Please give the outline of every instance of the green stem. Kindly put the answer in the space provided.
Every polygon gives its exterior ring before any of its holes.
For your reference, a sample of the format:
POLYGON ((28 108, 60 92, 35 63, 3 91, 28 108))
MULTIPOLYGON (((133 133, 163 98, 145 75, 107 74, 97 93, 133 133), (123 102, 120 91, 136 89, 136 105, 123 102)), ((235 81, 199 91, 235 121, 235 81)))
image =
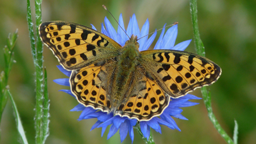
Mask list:
POLYGON ((144 137, 143 133, 142 133, 140 128, 138 124, 135 126, 134 127, 138 132, 142 138, 145 142, 147 144, 155 144, 152 134, 151 130, 150 132, 150 135, 148 139, 145 137, 144 137))
POLYGON ((48 110, 48 107, 46 103, 48 103, 48 96, 44 95, 48 92, 45 92, 47 86, 46 86, 44 81, 45 81, 43 69, 43 47, 42 43, 40 39, 38 28, 42 21, 41 10, 41 6, 42 0, 35 0, 35 20, 36 20, 35 24, 36 32, 36 36, 33 30, 33 25, 31 11, 30 0, 27 0, 27 20, 28 22, 30 39, 32 51, 36 73, 36 106, 35 111, 36 109, 35 122, 36 136, 36 140, 35 140, 37 144, 43 144, 48 134, 48 130, 46 131, 48 127, 48 121, 45 121, 45 117, 48 117, 48 112, 45 116, 46 112, 42 110, 45 108, 48 110), (44 96, 46 96, 47 102, 43 103, 44 101, 44 96))
POLYGON ((44 92, 44 97, 43 112, 43 120, 42 124, 43 123, 42 127, 43 131, 43 142, 44 144, 46 140, 49 135, 49 115, 50 117, 49 112, 50 105, 49 101, 50 102, 48 94, 47 83, 47 76, 46 69, 44 69, 44 74, 45 78, 44 83, 45 83, 44 92))
POLYGON ((192 20, 193 29, 195 41, 196 50, 199 55, 205 56, 205 47, 204 47, 202 42, 200 38, 200 35, 198 25, 197 10, 197 0, 191 0, 190 3, 190 9, 192 20))
MULTIPOLYGON (((235 143, 232 140, 223 129, 218 122, 214 114, 213 113, 211 103, 211 96, 210 92, 205 88, 207 87, 203 87, 202 89, 201 87, 201 91, 208 113, 208 115, 214 126, 220 134, 225 140, 227 143, 231 144, 235 143)), ((199 30, 198 26, 197 9, 197 0, 190 0, 190 8, 192 20, 193 28, 194 33, 195 41, 196 50, 199 55, 205 56, 205 49, 203 44, 200 38, 199 30)))

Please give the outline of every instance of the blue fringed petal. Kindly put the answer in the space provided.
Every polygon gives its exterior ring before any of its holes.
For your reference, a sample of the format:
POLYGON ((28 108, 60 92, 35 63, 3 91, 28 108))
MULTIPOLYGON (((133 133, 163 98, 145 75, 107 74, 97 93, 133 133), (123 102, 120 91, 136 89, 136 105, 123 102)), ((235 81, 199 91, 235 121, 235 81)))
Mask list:
POLYGON ((110 128, 107 138, 108 139, 114 135, 118 130, 118 128, 116 128, 113 124, 110 128))
POLYGON ((64 69, 61 65, 57 65, 57 68, 64 74, 69 77, 71 75, 71 71, 68 71, 64 69))
POLYGON ((108 32, 105 28, 103 22, 101 25, 101 33, 102 33, 107 36, 110 37, 110 36, 108 32))
POLYGON ((140 125, 141 131, 144 137, 148 139, 150 134, 150 127, 148 126, 146 121, 142 121, 141 123, 140 121, 140 125))
POLYGON ((90 131, 91 131, 99 126, 102 122, 103 121, 97 121, 92 127, 90 131))
POLYGON ((125 28, 122 16, 122 14, 120 14, 119 21, 119 25, 121 26, 118 26, 118 33, 117 31, 120 41, 119 39, 119 44, 122 46, 124 46, 126 41, 130 38, 126 35, 125 30, 125 28))
POLYGON ((92 24, 91 23, 92 29, 97 31, 96 27, 92 24))
POLYGON ((106 31, 108 31, 109 37, 113 39, 115 41, 119 43, 117 36, 117 32, 116 31, 108 19, 105 17, 104 22, 106 27, 106 31))
POLYGON ((119 130, 120 128, 119 132, 121 141, 122 143, 123 141, 126 137, 128 132, 129 126, 129 121, 125 120, 126 121, 121 124, 119 130))
POLYGON ((177 36, 178 32, 178 26, 177 24, 168 29, 164 37, 163 36, 163 41, 161 47, 163 49, 169 49, 174 46, 177 36))
POLYGON ((148 38, 149 28, 149 23, 148 18, 142 27, 141 32, 141 34, 139 38, 138 36, 139 40, 138 41, 140 46, 139 49, 142 49, 142 46, 143 48, 148 38))
POLYGON ((115 116, 115 120, 114 118, 113 123, 116 127, 117 128, 119 128, 121 124, 125 121, 126 118, 124 118, 119 116, 115 116))
POLYGON ((153 118, 149 121, 147 123, 149 126, 157 132, 161 133, 161 128, 159 124, 158 123, 158 119, 160 118, 155 117, 153 118))
POLYGON ((132 120, 129 120, 129 126, 128 124, 129 129, 128 129, 130 137, 133 143, 134 140, 134 137, 133 126, 135 126, 137 122, 138 121, 134 119, 130 119, 132 120))
POLYGON ((72 96, 73 97, 75 97, 70 90, 62 89, 63 90, 58 90, 64 92, 72 96))
POLYGON ((154 40, 156 36, 157 32, 156 29, 155 31, 150 38, 149 38, 141 49, 138 50, 142 51, 147 50, 150 46, 154 40))
POLYGON ((163 38, 165 30, 166 23, 163 27, 162 31, 158 40, 154 48, 155 49, 163 49, 161 47, 163 42, 163 38))
POLYGON ((85 105, 79 104, 72 109, 69 111, 82 111, 87 108, 83 106, 85 105))
POLYGON ((185 41, 184 41, 178 44, 171 48, 173 50, 175 50, 184 51, 188 46, 192 40, 187 40, 185 41))
POLYGON ((59 78, 61 79, 57 79, 53 80, 54 82, 60 85, 67 86, 69 86, 69 79, 67 78, 59 78))

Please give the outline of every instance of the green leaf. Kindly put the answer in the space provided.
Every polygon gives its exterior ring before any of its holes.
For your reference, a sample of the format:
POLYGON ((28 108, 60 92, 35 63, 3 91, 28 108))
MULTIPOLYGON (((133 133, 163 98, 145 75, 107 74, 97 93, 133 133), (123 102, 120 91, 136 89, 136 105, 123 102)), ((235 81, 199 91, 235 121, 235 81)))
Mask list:
POLYGON ((4 69, 5 70, 0 73, 0 107, 0 122, 1 120, 2 114, 8 99, 7 95, 5 94, 8 86, 8 80, 10 71, 13 63, 14 63, 13 54, 13 49, 15 45, 17 38, 18 34, 18 30, 15 30, 17 31, 11 34, 12 33, 10 33, 7 40, 7 44, 3 49, 4 53, 4 64, 5 62, 4 69))
POLYGON ((23 144, 28 144, 28 143, 25 133, 21 120, 19 114, 17 107, 13 98, 9 90, 6 90, 6 94, 8 94, 12 104, 14 110, 14 114, 16 123, 16 126, 21 137, 23 144))
POLYGON ((238 142, 238 124, 236 120, 234 120, 235 125, 234 129, 233 138, 234 144, 237 144, 238 142))

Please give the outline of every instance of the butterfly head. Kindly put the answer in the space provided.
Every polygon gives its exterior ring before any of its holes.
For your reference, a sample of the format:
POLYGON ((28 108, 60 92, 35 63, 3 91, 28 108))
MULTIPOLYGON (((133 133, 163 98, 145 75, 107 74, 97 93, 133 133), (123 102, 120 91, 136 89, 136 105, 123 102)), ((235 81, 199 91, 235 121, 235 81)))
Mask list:
POLYGON ((129 40, 126 41, 125 46, 131 45, 135 45, 135 47, 139 48, 139 45, 137 36, 133 35, 132 35, 129 40))

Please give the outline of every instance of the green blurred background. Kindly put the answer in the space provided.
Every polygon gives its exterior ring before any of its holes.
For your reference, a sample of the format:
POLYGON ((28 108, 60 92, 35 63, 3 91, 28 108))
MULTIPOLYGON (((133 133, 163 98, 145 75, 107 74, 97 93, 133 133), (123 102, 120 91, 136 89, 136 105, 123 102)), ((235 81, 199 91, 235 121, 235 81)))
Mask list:
MULTIPOLYGON (((256 63, 255 59, 256 53, 255 31, 256 27, 255 8, 256 4, 255 0, 240 1, 226 0, 200 0, 198 3, 198 13, 200 34, 206 48, 206 57, 212 60, 221 66, 223 73, 219 80, 207 89, 211 90, 213 110, 216 115, 218 120, 229 136, 233 136, 234 120, 237 120, 239 127, 239 144, 249 144, 256 143, 256 99, 255 95, 256 91, 256 71, 256 63)), ((106 5, 117 20, 121 12, 123 16, 126 27, 130 18, 135 12, 140 28, 148 17, 150 24, 150 32, 161 28, 165 23, 170 24, 175 22, 179 22, 179 33, 176 43, 193 38, 193 34, 190 13, 189 0, 183 0, 107 0, 90 1, 88 0, 44 0, 42 6, 43 21, 48 21, 59 20, 78 23, 88 26, 92 23, 98 30, 106 15, 117 29, 117 25, 113 20, 109 13, 102 8, 102 4, 106 5)), ((18 107, 23 125, 30 143, 34 143, 35 132, 34 128, 35 104, 35 98, 34 69, 28 33, 28 28, 26 20, 26 0, 2 0, 0 3, 0 48, 2 48, 6 45, 8 33, 13 32, 18 28, 19 36, 15 48, 15 58, 16 62, 11 71, 9 80, 10 90, 13 95, 18 107)), ((97 129, 90 131, 91 127, 97 120, 90 120, 76 121, 81 113, 68 111, 78 104, 76 100, 67 94, 57 91, 66 87, 55 84, 52 80, 65 77, 57 68, 58 62, 49 49, 44 47, 44 64, 48 73, 48 86, 51 103, 50 108, 50 135, 45 143, 50 144, 57 144, 92 143, 110 143, 115 139, 119 139, 118 133, 108 141, 106 140, 107 134, 102 137, 100 135, 101 129, 97 129)), ((188 121, 175 119, 182 132, 162 126, 162 134, 152 132, 156 143, 170 143, 174 144, 178 143, 185 144, 189 143, 206 144, 226 143, 215 129, 207 116, 207 112, 202 99, 199 105, 189 108, 183 108, 184 112, 182 114, 190 120, 188 121)), ((4 111, 1 124, 1 144, 13 144, 20 143, 19 135, 16 128, 12 108, 9 101, 4 111)), ((3 51, 0 50, 0 71, 3 71, 3 51)), ((136 131, 135 131, 135 143, 144 143, 136 131)), ((187 49, 187 51, 196 52, 193 41, 187 49)), ((196 90, 193 94, 201 97, 200 90, 196 90)), ((128 137, 123 143, 131 143, 128 137)), ((158 31, 158 36, 162 32, 158 31)))

